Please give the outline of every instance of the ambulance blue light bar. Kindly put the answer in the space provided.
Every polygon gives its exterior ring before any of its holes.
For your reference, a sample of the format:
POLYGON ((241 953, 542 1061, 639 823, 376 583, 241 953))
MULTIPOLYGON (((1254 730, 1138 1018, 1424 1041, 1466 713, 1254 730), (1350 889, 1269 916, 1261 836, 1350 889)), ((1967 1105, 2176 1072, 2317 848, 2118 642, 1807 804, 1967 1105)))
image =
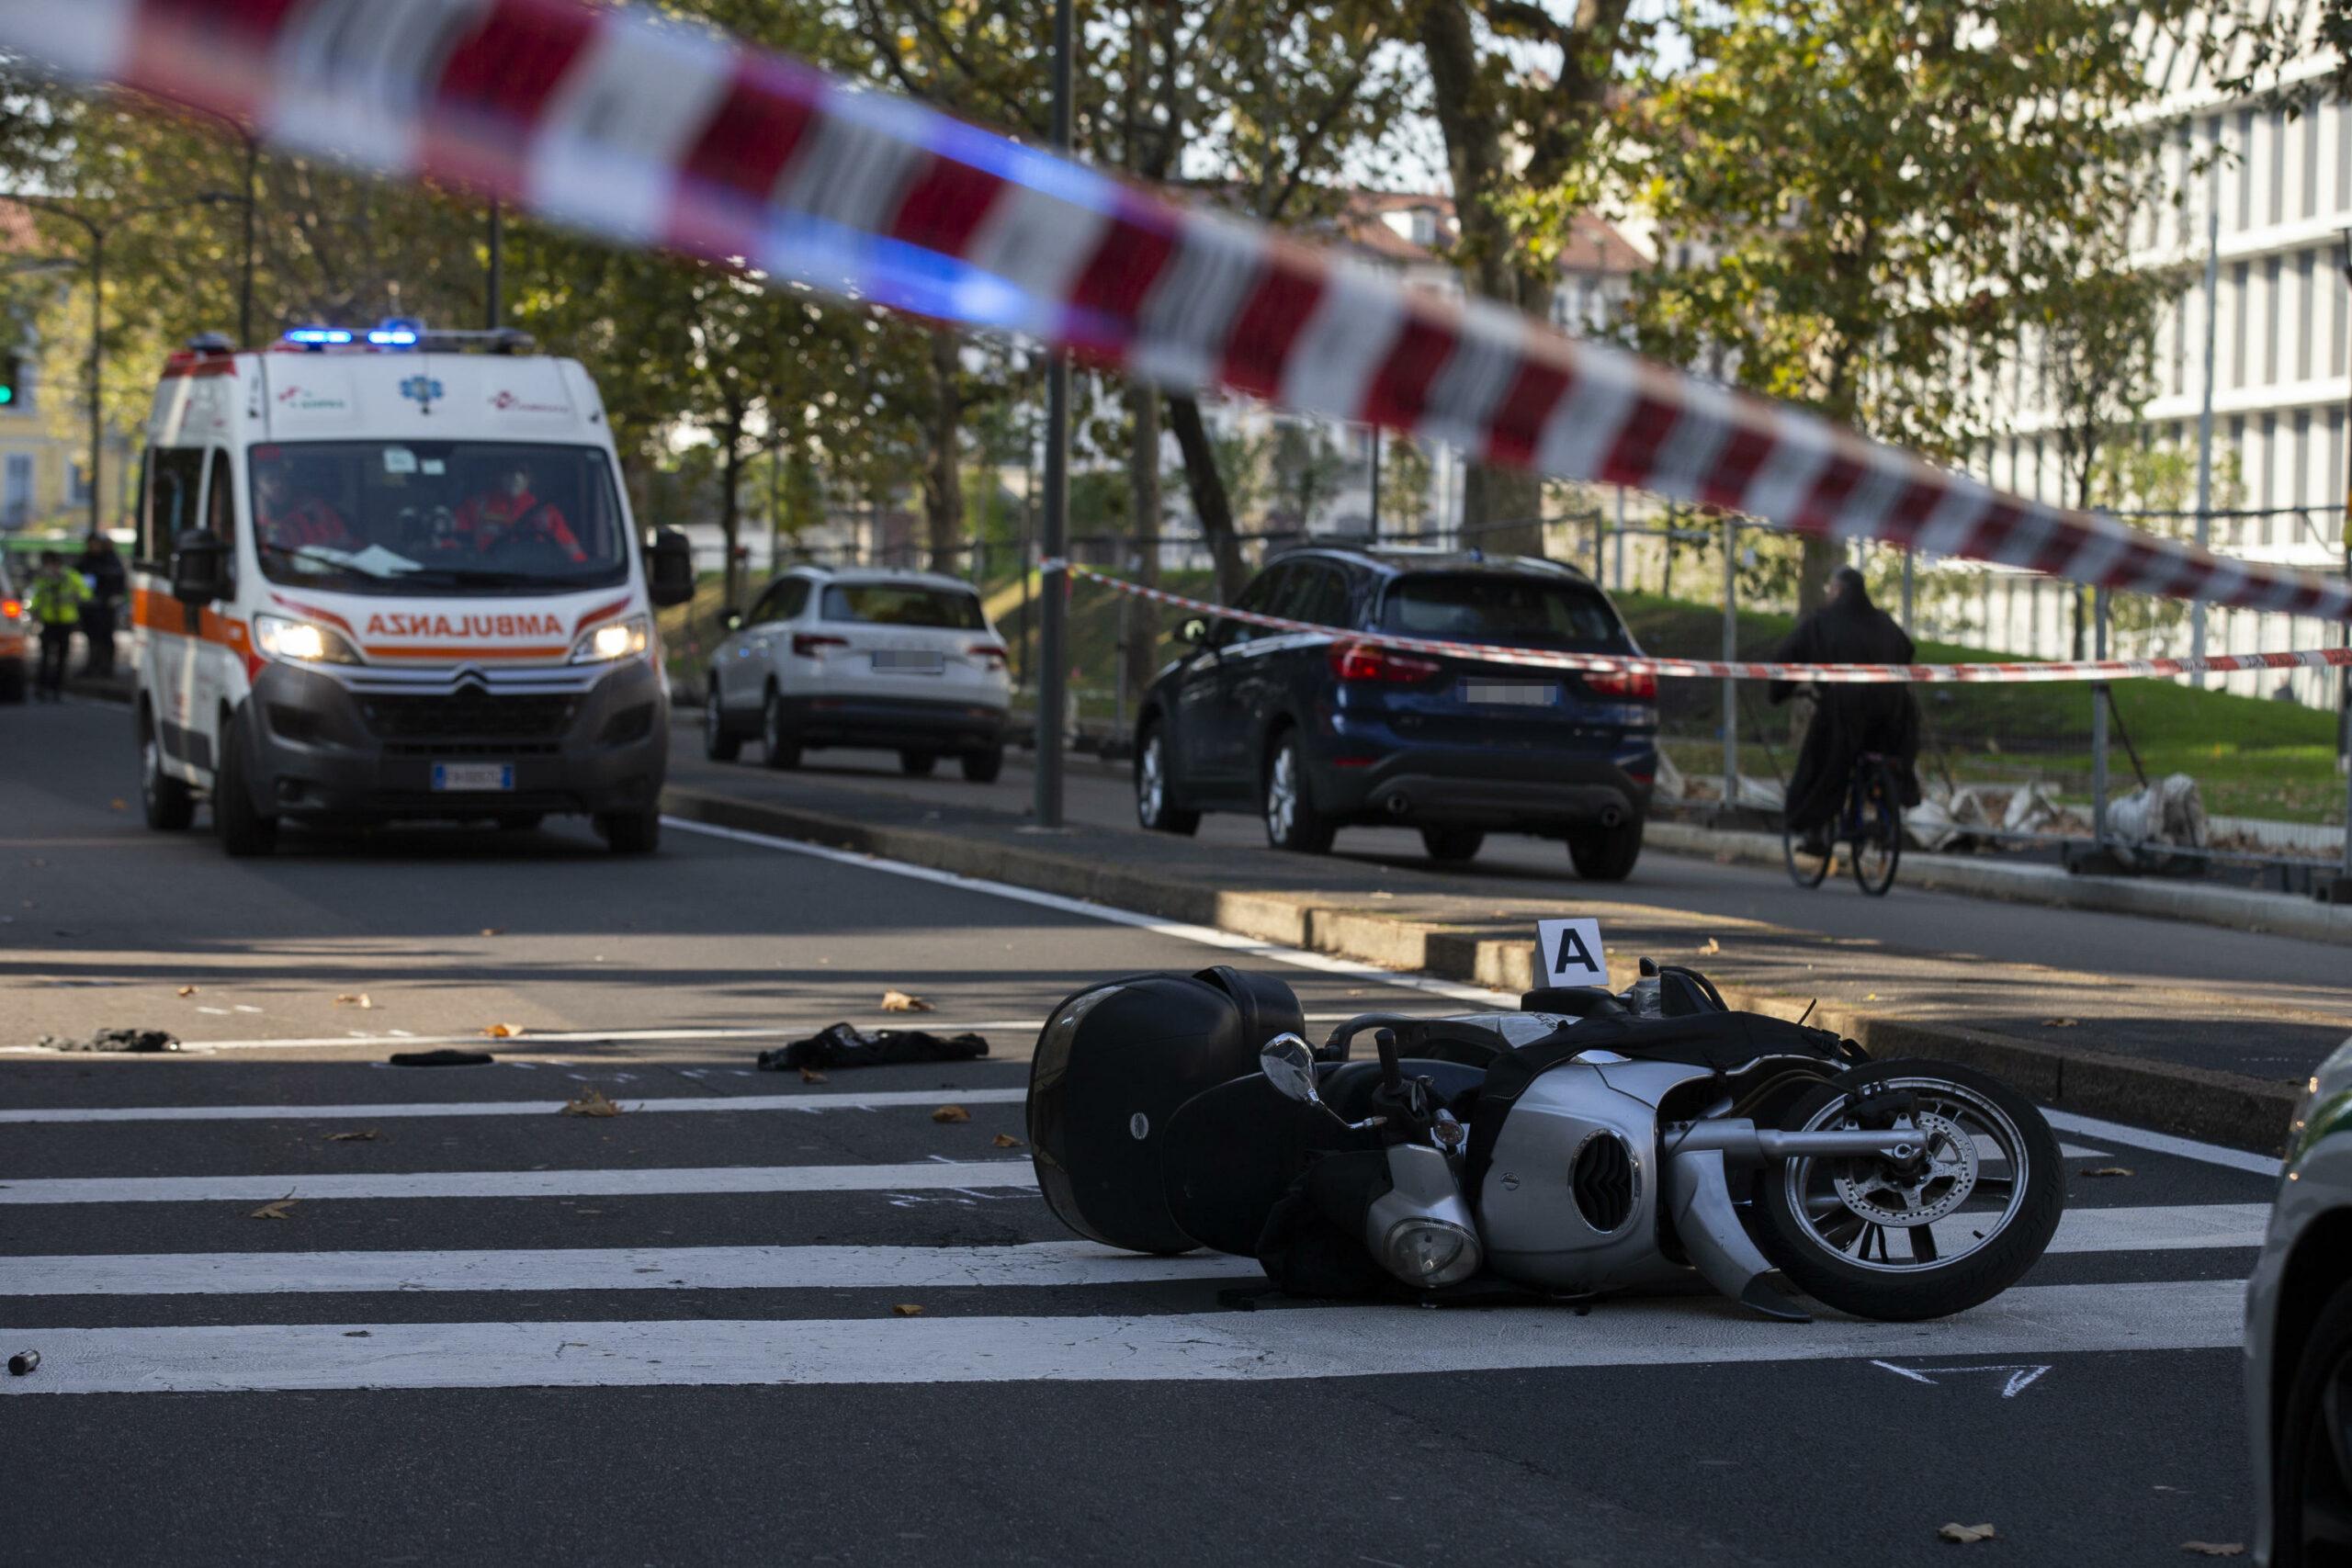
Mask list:
POLYGON ((324 327, 300 327, 287 331, 283 335, 284 342, 311 347, 348 344, 354 341, 354 334, 349 329, 324 327))
POLYGON ((367 333, 367 341, 372 345, 382 347, 417 347, 424 336, 423 322, 410 319, 390 319, 367 333))

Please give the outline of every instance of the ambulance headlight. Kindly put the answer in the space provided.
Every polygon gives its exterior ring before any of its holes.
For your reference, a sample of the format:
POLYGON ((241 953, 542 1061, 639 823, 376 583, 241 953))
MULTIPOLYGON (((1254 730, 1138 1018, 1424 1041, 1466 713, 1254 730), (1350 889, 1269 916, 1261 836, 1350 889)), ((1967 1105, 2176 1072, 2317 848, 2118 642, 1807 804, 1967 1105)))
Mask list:
POLYGON ((296 662, 356 664, 362 661, 349 641, 334 631, 310 623, 266 614, 256 614, 253 620, 254 640, 261 652, 269 658, 296 662))
POLYGON ((644 655, 650 648, 651 629, 649 618, 643 615, 636 615, 599 626, 584 634, 575 642, 570 660, 574 663, 609 662, 644 655))

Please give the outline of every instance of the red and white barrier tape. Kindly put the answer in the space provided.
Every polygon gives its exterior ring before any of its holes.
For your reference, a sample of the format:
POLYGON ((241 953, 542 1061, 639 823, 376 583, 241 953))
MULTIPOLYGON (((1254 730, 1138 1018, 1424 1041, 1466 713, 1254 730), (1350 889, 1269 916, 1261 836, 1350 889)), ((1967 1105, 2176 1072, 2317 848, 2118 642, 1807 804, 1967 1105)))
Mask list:
POLYGON ((502 194, 548 219, 631 245, 656 245, 948 321, 1029 334, 1170 387, 1224 387, 1314 414, 1405 429, 1484 458, 1562 478, 1620 483, 1826 536, 1866 537, 2123 589, 2310 616, 2352 619, 2352 582, 2229 558, 2014 496, 1811 417, 1565 334, 1501 307, 1408 289, 1390 274, 1166 198, 675 19, 571 0, 9 0, 0 7, 0 42, 80 80, 117 84, 236 118, 274 145, 398 176, 502 194))
POLYGON ((1624 657, 1417 637, 1385 632, 1338 627, 1230 608, 1135 582, 1083 565, 1050 559, 1040 564, 1048 573, 1056 569, 1153 602, 1286 633, 1321 634, 1340 640, 1408 652, 1524 667, 1601 673, 1648 673, 1658 677, 1864 683, 2007 683, 2089 682, 2271 670, 2352 667, 2352 649, 2330 649, 2189 658, 1948 664, 1810 664, 1624 657))

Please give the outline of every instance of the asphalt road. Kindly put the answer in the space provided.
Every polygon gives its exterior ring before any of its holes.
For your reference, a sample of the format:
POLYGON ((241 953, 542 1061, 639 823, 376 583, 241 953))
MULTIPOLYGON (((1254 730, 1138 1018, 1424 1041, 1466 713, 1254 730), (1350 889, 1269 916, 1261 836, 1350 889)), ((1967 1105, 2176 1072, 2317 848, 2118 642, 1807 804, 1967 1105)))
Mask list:
MULTIPOLYGON (((1106 975, 1231 960, 1228 949, 804 852, 676 830, 652 861, 609 858, 584 831, 409 833, 300 843, 269 862, 227 863, 207 835, 151 836, 137 823, 120 714, 72 707, 0 712, 0 1013, 13 1036, 159 1022, 211 1049, 153 1056, 0 1053, 0 1349, 41 1351, 31 1376, 0 1379, 10 1497, 3 1561, 45 1562, 1196 1562, 1887 1565, 1945 1560, 1939 1525, 1993 1523, 2002 1561, 2079 1564, 2177 1562, 2183 1540, 2245 1540, 2249 1484, 2239 1443, 2238 1293, 2270 1182, 2243 1163, 2150 1152, 2125 1128, 2067 1127, 2074 1216, 2052 1252, 2008 1297, 1939 1325, 1763 1324, 1701 1293, 1566 1311, 1230 1306, 1219 1294, 1251 1277, 1238 1259, 1132 1259, 1073 1241, 1037 1198, 1020 1147, 1026 1033, 1061 995, 1106 975), (752 1069, 759 1047, 838 1018, 874 1026, 889 987, 933 1000, 926 1024, 979 1025, 996 1048, 984 1063, 838 1071, 821 1085, 752 1069), (493 1021, 523 1026, 487 1066, 417 1070, 384 1065, 402 1042, 472 1039, 493 1021), (628 1108, 608 1119, 556 1113, 592 1083, 628 1108)), ((1377 1006, 1443 1010, 1428 991, 1262 955, 1322 1018, 1377 1006)))

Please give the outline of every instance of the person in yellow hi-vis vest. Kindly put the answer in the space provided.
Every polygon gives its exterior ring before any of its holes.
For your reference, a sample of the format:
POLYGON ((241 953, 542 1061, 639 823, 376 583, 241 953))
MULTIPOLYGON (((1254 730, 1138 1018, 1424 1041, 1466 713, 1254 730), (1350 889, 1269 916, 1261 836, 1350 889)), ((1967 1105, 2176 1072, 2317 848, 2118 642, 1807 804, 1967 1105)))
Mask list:
POLYGON ((62 553, 45 550, 40 555, 39 569, 28 588, 26 602, 40 630, 40 659, 36 687, 37 695, 51 702, 61 701, 69 648, 81 616, 81 607, 91 599, 91 589, 81 576, 68 570, 62 553))

